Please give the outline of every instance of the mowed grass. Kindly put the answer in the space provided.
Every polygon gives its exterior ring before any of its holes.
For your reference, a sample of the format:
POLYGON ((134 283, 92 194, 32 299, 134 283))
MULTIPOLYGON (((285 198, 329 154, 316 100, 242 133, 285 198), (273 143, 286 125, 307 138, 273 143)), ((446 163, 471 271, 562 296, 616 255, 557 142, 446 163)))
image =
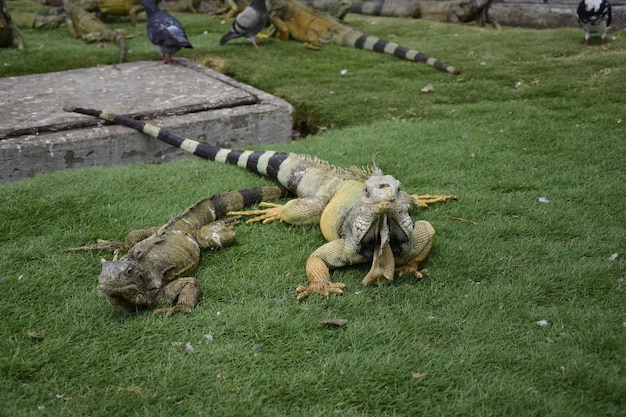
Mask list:
MULTIPOLYGON (((369 165, 375 151, 377 165, 402 181, 405 190, 416 193, 455 193, 461 199, 417 212, 414 217, 431 221, 438 233, 427 262, 428 276, 420 282, 406 277, 384 287, 361 287, 367 265, 334 271, 333 280, 348 284, 344 296, 295 302, 295 287, 305 283, 304 266, 308 255, 324 242, 318 228, 278 224, 237 226, 238 245, 206 254, 196 274, 203 286, 202 299, 192 316, 159 317, 146 312, 126 317, 114 312, 94 292, 103 252, 66 253, 66 249, 104 239, 122 239, 129 230, 158 225, 205 195, 272 183, 268 180, 232 167, 189 158, 162 165, 138 165, 59 172, 0 186, 0 335, 0 415, 249 415, 602 416, 626 416, 626 291, 624 260, 626 249, 626 177, 624 40, 616 38, 605 48, 582 48, 580 30, 502 30, 420 21, 349 16, 350 23, 363 30, 420 49, 464 70, 457 77, 388 56, 327 45, 320 52, 306 51, 299 42, 269 43, 259 52, 242 40, 219 47, 216 42, 229 26, 207 17, 179 14, 195 47, 180 56, 223 58, 227 74, 288 100, 296 107, 297 125, 320 133, 273 149, 312 154, 337 165, 369 165), (349 320, 343 328, 326 327, 317 322, 329 317, 349 320), (419 91, 432 83, 434 92, 419 91)), ((34 73, 43 69, 34 59, 45 56, 48 71, 115 63, 117 47, 97 48, 68 38, 63 27, 51 33, 23 29, 30 50, 0 50, 4 76, 34 73)), ((145 37, 129 40, 129 59, 155 59, 156 53, 145 37)), ((130 33, 144 30, 116 22, 130 33)))

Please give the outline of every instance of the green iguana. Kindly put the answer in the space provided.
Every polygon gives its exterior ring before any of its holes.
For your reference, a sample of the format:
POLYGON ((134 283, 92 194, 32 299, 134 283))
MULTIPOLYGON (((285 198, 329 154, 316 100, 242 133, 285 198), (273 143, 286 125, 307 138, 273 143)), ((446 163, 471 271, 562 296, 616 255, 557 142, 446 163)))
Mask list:
POLYGON ((93 14, 86 11, 77 5, 66 0, 64 6, 66 13, 66 23, 73 38, 80 38, 89 43, 106 41, 115 43, 120 47, 119 63, 123 63, 127 52, 127 48, 125 42, 125 35, 123 31, 111 29, 93 14))
POLYGON ((200 294, 200 282, 190 275, 199 265, 201 250, 213 249, 232 245, 236 238, 226 221, 215 221, 231 210, 238 210, 261 201, 281 198, 287 194, 283 187, 261 187, 215 195, 201 200, 159 228, 154 228, 131 231, 123 243, 100 241, 96 244, 73 249, 69 251, 103 249, 116 250, 113 261, 103 261, 102 270, 98 278, 97 293, 116 309, 129 314, 149 307, 154 304, 170 304, 177 302, 174 306, 156 310, 155 313, 164 313, 168 316, 178 312, 191 313, 198 302, 200 294), (117 260, 119 252, 127 253, 117 260))
POLYGON ((339 7, 342 13, 338 17, 341 21, 347 12, 367 15, 393 17, 412 18, 421 18, 452 23, 477 21, 480 26, 490 23, 499 28, 498 24, 489 16, 488 12, 493 0, 389 0, 355 1, 350 4, 349 0, 304 0, 304 3, 315 9, 327 10, 331 13, 339 7))
POLYGON ((242 151, 225 149, 181 137, 152 125, 126 117, 90 109, 65 107, 64 110, 93 116, 134 129, 203 158, 240 167, 270 177, 299 197, 281 205, 265 203, 265 209, 249 212, 230 212, 231 215, 240 214, 258 215, 251 222, 280 220, 293 225, 318 224, 328 243, 315 250, 308 259, 305 270, 310 285, 297 287, 299 301, 314 292, 326 296, 332 293, 341 294, 345 284, 331 282, 330 269, 372 261, 372 268, 362 281, 363 285, 382 284, 393 281, 395 272, 401 274, 412 273, 418 278, 422 277, 419 266, 429 253, 435 232, 431 224, 425 221, 412 222, 409 210, 457 198, 453 196, 411 195, 400 190, 400 181, 374 167, 372 172, 352 168, 342 169, 309 156, 290 153, 267 151, 242 151))
POLYGON ((285 41, 291 38, 303 42, 308 49, 320 49, 322 43, 333 43, 339 45, 389 54, 406 60, 424 63, 432 66, 440 70, 455 74, 460 74, 460 69, 444 63, 421 52, 361 32, 343 25, 330 16, 317 13, 304 5, 293 0, 267 0, 272 25, 269 31, 265 36, 270 37, 277 35, 279 40, 285 41))

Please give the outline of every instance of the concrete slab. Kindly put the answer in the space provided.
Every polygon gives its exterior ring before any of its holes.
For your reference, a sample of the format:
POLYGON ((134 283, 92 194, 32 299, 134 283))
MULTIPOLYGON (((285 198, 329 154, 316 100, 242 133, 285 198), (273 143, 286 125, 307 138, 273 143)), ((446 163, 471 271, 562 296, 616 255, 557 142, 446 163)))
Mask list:
POLYGON ((188 154, 126 128, 102 124, 96 119, 63 111, 62 106, 69 105, 98 109, 141 117, 184 136, 225 147, 237 148, 248 145, 289 142, 292 136, 293 108, 285 101, 183 58, 176 58, 174 64, 164 65, 157 61, 146 61, 28 76, 0 78, 0 183, 28 177, 38 173, 92 166, 104 166, 136 162, 165 162, 188 154))

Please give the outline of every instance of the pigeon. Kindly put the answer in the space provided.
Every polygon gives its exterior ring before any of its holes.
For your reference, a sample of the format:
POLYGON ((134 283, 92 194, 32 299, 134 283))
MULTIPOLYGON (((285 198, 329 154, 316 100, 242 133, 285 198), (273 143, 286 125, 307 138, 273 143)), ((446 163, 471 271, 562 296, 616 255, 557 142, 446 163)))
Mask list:
POLYGON ((230 40, 241 37, 245 37, 258 49, 262 48, 256 42, 255 37, 265 26, 269 17, 267 7, 264 0, 252 0, 250 4, 240 13, 236 17, 228 33, 223 36, 220 40, 220 45, 222 45, 230 40))
POLYGON ((611 5, 608 0, 582 0, 579 4, 577 10, 577 17, 579 22, 585 33, 584 44, 587 47, 589 43, 590 32, 592 28, 599 32, 601 37, 601 45, 605 45, 605 38, 607 29, 611 24, 612 18, 611 5))
POLYGON ((162 63, 166 64, 172 61, 172 54, 176 53, 182 48, 193 48, 188 39, 184 29, 180 22, 166 11, 160 11, 154 0, 141 0, 148 16, 146 27, 148 38, 160 54, 162 59, 162 63))

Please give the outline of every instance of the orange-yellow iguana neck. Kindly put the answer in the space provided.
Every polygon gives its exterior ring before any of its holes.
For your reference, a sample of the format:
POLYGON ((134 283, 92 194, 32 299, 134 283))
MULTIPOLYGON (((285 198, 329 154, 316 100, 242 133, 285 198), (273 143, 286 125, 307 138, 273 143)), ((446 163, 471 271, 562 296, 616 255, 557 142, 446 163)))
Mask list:
POLYGON ((460 69, 444 63, 423 53, 371 35, 366 34, 343 25, 329 16, 317 13, 306 6, 294 0, 267 0, 272 27, 267 35, 269 37, 276 35, 280 41, 285 41, 291 38, 303 42, 308 49, 319 49, 323 43, 334 43, 338 45, 385 53, 407 60, 424 63, 452 74, 460 74, 460 69))

